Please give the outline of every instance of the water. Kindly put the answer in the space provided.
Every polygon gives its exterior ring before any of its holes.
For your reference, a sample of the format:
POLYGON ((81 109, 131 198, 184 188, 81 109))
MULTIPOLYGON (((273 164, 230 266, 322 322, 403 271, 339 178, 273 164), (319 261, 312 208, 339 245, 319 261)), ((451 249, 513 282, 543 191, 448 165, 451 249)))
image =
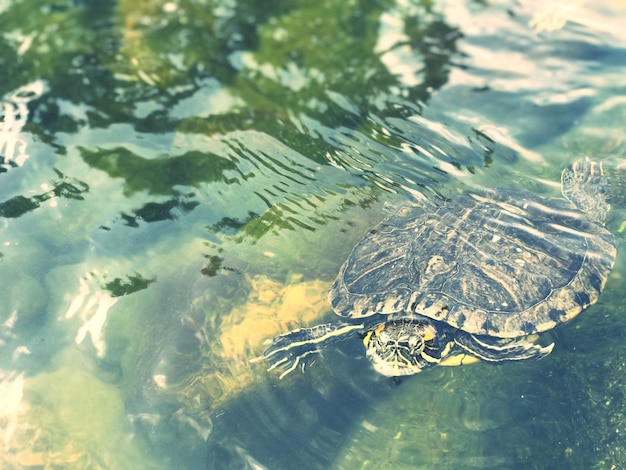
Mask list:
POLYGON ((622 296, 625 274, 623 165, 626 116, 626 4, 619 0, 598 2, 472 1, 287 2, 219 1, 144 2, 49 2, 9 0, 0 2, 0 159, 0 277, 4 288, 0 308, 0 462, 1 468, 315 468, 620 468, 626 466, 626 323, 622 296), (325 293, 353 244, 393 208, 410 201, 482 187, 524 188, 544 196, 557 196, 560 169, 586 154, 602 160, 616 178, 610 229, 618 236, 618 260, 600 302, 572 322, 548 334, 557 343, 553 353, 540 362, 441 368, 396 383, 372 372, 356 337, 328 350, 309 367, 281 379, 256 361, 267 339, 286 330, 332 318, 325 293))

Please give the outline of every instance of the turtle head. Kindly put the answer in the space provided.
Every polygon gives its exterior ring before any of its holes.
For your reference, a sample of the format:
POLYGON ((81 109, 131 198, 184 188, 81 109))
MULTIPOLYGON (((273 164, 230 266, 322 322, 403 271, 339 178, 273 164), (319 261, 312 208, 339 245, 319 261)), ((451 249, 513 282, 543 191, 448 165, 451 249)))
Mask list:
POLYGON ((392 377, 412 375, 438 364, 441 359, 441 335, 432 323, 426 319, 403 318, 386 321, 368 332, 363 339, 366 350, 366 355, 376 371, 383 375, 392 377))

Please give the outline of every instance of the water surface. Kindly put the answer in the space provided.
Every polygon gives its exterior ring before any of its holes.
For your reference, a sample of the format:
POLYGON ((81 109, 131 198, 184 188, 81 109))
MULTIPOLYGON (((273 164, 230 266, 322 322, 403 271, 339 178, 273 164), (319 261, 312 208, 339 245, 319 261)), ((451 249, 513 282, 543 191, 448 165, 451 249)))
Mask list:
POLYGON ((0 275, 3 287, 0 305, 0 465, 4 468, 265 468, 269 469, 502 468, 618 468, 626 466, 626 328, 624 304, 624 130, 626 123, 626 3, 617 0, 597 2, 473 1, 274 1, 87 2, 0 1, 0 275), (585 155, 601 160, 614 178, 610 229, 617 235, 618 260, 599 303, 571 322, 549 333, 555 351, 541 362, 440 368, 395 383, 369 368, 356 335, 320 355, 313 364, 282 379, 257 359, 266 340, 289 329, 333 318, 325 293, 354 243, 395 208, 407 203, 484 187, 524 188, 542 196, 558 196, 560 169, 585 155))

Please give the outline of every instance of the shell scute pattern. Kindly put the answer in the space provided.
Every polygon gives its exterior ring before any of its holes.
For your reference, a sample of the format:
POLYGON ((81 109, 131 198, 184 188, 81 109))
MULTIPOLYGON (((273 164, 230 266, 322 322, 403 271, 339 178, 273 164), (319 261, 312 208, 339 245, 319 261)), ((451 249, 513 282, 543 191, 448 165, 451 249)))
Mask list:
POLYGON ((543 199, 522 191, 496 190, 479 194, 455 195, 442 204, 404 208, 381 224, 357 245, 343 267, 330 293, 333 309, 342 316, 351 317, 412 312, 445 322, 469 333, 509 338, 541 332, 572 318, 598 299, 614 260, 615 246, 613 236, 600 224, 591 220, 564 199, 543 199))

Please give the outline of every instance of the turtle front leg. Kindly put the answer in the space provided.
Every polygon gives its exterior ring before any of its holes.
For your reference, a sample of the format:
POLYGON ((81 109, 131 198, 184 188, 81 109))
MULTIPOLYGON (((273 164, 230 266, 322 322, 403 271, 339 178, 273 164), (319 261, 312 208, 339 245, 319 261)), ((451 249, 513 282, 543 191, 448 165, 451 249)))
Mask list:
POLYGON ((326 347, 340 339, 346 334, 354 330, 363 329, 363 324, 339 323, 323 324, 308 328, 297 329, 275 337, 270 345, 263 353, 263 357, 269 365, 268 371, 276 369, 282 370, 281 379, 285 376, 299 367, 303 369, 312 362, 315 354, 320 352, 322 348, 326 347))

